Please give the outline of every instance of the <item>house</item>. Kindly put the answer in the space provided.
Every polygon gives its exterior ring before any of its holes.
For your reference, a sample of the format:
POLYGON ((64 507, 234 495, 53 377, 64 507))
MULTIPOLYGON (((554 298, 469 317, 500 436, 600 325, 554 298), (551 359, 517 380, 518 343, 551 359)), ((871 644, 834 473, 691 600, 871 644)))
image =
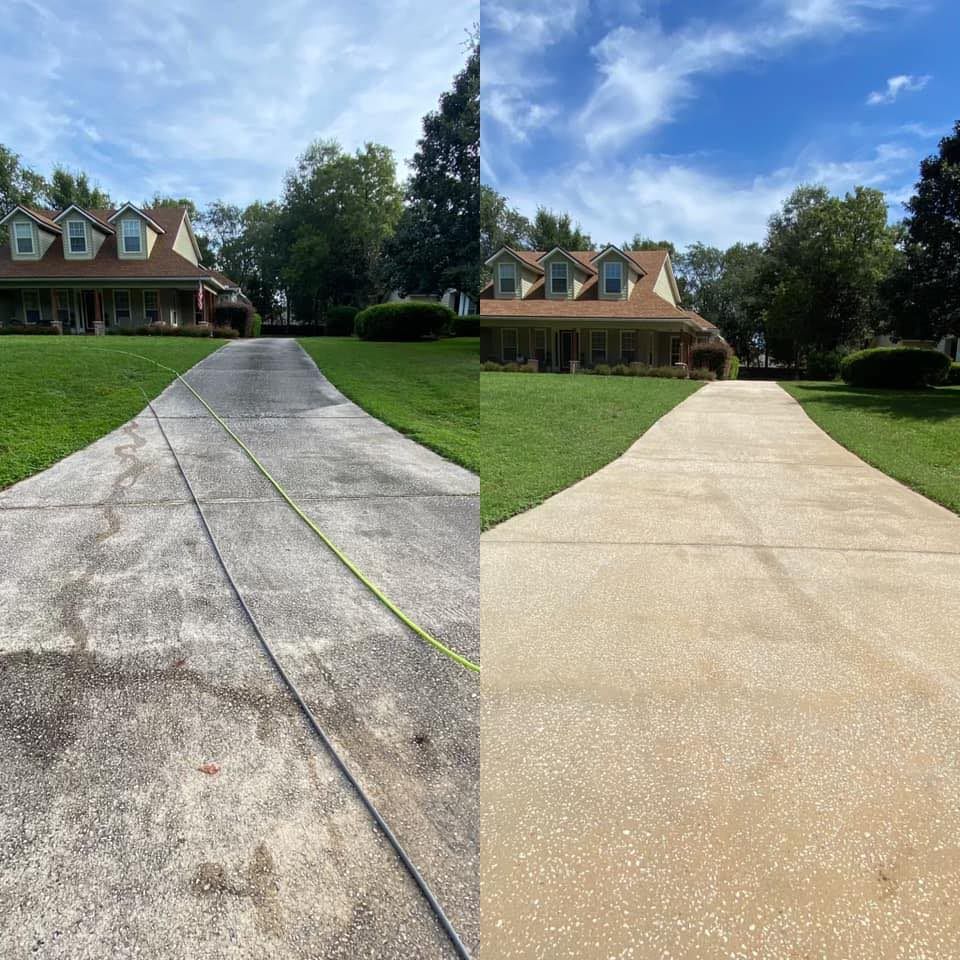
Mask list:
POLYGON ((72 205, 61 211, 41 210, 18 204, 0 220, 0 324, 60 324, 64 333, 100 332, 113 327, 134 328, 160 320, 174 325, 210 321, 218 298, 239 295, 237 285, 213 269, 201 266, 199 250, 186 207, 140 209, 128 202, 115 210, 88 210, 72 205))
POLYGON ((568 251, 557 247, 549 251, 526 251, 503 247, 486 262, 494 277, 480 293, 481 337, 481 358, 503 362, 536 359, 541 370, 568 370, 572 360, 584 366, 638 362, 659 366, 689 362, 691 348, 696 341, 720 338, 718 328, 691 310, 683 309, 668 250, 628 251, 609 245, 599 251, 568 251))
POLYGON ((446 306, 459 316, 464 316, 476 312, 476 302, 470 295, 454 288, 449 288, 440 295, 417 293, 403 294, 398 290, 393 290, 388 296, 386 302, 394 302, 408 300, 422 300, 441 303, 446 306))

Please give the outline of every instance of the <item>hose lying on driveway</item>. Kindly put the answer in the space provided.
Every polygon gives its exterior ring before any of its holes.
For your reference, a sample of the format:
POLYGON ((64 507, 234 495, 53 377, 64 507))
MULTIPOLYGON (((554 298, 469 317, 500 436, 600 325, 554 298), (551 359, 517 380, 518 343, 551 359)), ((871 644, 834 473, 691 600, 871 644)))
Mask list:
POLYGON ((441 642, 407 615, 366 576, 307 515, 304 511, 291 497, 254 454, 207 402, 186 380, 179 372, 151 358, 125 351, 106 348, 85 348, 102 352, 115 353, 147 361, 173 374, 185 386, 238 445, 257 468, 295 512, 355 577, 398 619, 419 637, 458 664, 468 670, 479 673, 479 665, 441 642))
POLYGON ((461 960, 470 960, 470 955, 430 887, 418 870, 372 800, 367 794, 333 744, 306 702, 293 680, 286 672, 243 597, 221 552, 196 493, 152 403, 144 392, 147 404, 156 421, 165 442, 189 491, 211 545, 234 593, 262 646, 277 672, 284 682, 314 731, 343 775, 354 789, 359 798, 391 845, 401 862, 423 895, 461 960))

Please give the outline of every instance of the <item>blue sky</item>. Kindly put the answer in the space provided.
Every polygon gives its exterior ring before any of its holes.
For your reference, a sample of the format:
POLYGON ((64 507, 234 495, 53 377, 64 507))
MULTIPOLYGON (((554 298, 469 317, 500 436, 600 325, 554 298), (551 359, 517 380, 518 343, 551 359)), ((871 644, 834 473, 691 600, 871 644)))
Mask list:
POLYGON ((391 146, 400 162, 413 154, 424 114, 433 108, 463 64, 465 30, 479 18, 479 0, 356 0, 334 3, 311 0, 234 0, 230 4, 193 0, 0 0, 0 142, 17 152, 30 165, 46 175, 55 162, 85 170, 117 199, 138 203, 156 191, 192 198, 201 205, 217 197, 240 203, 278 196, 284 172, 314 137, 333 137, 352 150, 370 139, 391 146))
POLYGON ((798 182, 820 182, 841 193, 860 183, 885 191, 893 221, 917 178, 919 160, 932 152, 960 115, 960 73, 956 42, 960 32, 960 5, 954 0, 734 0, 674 3, 641 0, 483 0, 481 20, 482 177, 529 216, 538 204, 569 211, 598 242, 622 242, 637 233, 685 245, 696 240, 719 245, 762 239, 767 218, 798 182))

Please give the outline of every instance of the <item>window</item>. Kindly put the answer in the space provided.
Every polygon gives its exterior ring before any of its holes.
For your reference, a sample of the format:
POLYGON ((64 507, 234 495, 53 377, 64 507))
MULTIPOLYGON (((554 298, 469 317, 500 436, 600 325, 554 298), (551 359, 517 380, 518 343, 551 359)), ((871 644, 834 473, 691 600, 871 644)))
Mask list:
POLYGON ((621 360, 628 363, 636 360, 636 331, 621 331, 621 360))
POLYGON ((68 222, 69 248, 71 253, 77 254, 86 253, 87 249, 85 225, 81 221, 72 220, 68 222))
POLYGON ((672 336, 670 342, 670 360, 672 366, 682 362, 681 355, 681 340, 679 336, 672 336))
POLYGON ((129 324, 131 318, 130 303, 130 296, 129 291, 121 290, 115 290, 114 295, 115 319, 117 325, 129 324))
POLYGON ((536 329, 534 332, 534 355, 541 365, 545 365, 547 357, 546 344, 547 338, 545 329, 536 329))
POLYGON ((131 218, 122 220, 123 251, 126 253, 140 253, 142 249, 141 242, 141 230, 139 221, 131 218))
POLYGON ((568 287, 568 279, 567 264, 555 262, 551 264, 551 293, 558 294, 566 294, 568 287))
POLYGON ((596 330, 591 332, 590 336, 591 348, 591 363, 594 364, 606 362, 606 339, 607 335, 605 330, 596 330))
POLYGON ((501 333, 502 351, 502 357, 505 362, 515 362, 517 358, 517 329, 503 329, 501 333))
POLYGON ((31 224, 23 222, 15 222, 14 227, 16 242, 16 248, 18 253, 28 255, 34 253, 33 230, 31 224))
POLYGON ((56 319, 62 324, 64 329, 70 327, 70 291, 65 289, 53 290, 56 319))
POLYGON ((604 275, 604 293, 609 294, 620 294, 622 290, 622 263, 609 261, 604 263, 603 273, 604 275))
POLYGON ((28 291, 24 290, 23 295, 24 316, 26 324, 37 324, 41 322, 41 314, 39 298, 39 293, 36 291, 28 291))
POLYGON ((160 320, 158 291, 144 291, 143 295, 144 315, 146 323, 156 323, 160 320))
POLYGON ((501 293, 507 293, 512 294, 516 293, 516 265, 512 263, 501 263, 499 266, 499 289, 501 293))

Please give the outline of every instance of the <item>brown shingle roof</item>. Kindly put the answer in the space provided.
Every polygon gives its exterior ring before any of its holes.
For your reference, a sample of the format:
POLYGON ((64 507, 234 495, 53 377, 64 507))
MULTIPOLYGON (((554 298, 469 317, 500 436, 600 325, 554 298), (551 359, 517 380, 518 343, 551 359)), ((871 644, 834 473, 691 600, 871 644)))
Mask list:
POLYGON ((687 315, 691 318, 698 327, 705 332, 718 333, 719 329, 716 325, 707 320, 693 310, 686 310, 687 315))
MULTIPOLYGON (((210 279, 222 284, 226 278, 209 268, 195 266, 172 248, 185 207, 162 207, 144 211, 164 229, 165 233, 157 236, 151 255, 145 260, 120 259, 117 252, 117 235, 111 234, 106 236, 98 253, 92 260, 65 259, 62 238, 58 235, 40 261, 12 259, 8 241, 0 244, 0 281, 19 280, 96 279, 125 280, 173 278, 180 279, 210 279)), ((103 222, 115 211, 109 210, 87 210, 90 215, 103 222)), ((34 211, 52 224, 51 215, 56 215, 56 211, 34 211)))
MULTIPOLYGON (((489 283, 480 293, 480 312, 482 316, 519 317, 642 319, 677 319, 690 321, 689 312, 674 306, 654 292, 653 288, 668 255, 668 250, 629 251, 629 258, 647 272, 635 283, 629 298, 624 300, 604 300, 598 296, 598 278, 592 275, 584 284, 577 299, 552 299, 545 296, 543 279, 539 277, 523 299, 498 299, 493 296, 493 284, 489 283)), ((589 267, 598 251, 567 251, 575 258, 589 267)), ((535 264, 543 251, 514 251, 522 260, 535 264)))

